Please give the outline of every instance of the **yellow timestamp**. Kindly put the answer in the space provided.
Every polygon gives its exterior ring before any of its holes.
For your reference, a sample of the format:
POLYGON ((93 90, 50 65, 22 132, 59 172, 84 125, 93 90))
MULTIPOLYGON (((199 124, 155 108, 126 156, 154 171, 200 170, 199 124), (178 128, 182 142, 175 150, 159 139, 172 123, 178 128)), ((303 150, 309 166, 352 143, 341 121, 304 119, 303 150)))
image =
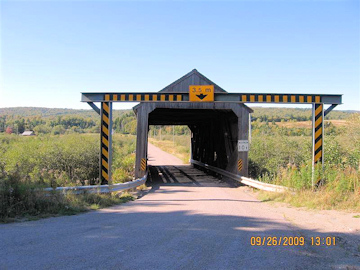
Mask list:
POLYGON ((250 244, 253 246, 304 246, 306 242, 307 242, 312 246, 335 246, 336 244, 336 238, 331 236, 325 237, 310 237, 309 241, 307 241, 306 241, 305 237, 301 236, 252 236, 250 239, 250 244))
POLYGON ((311 242, 311 245, 316 246, 335 246, 336 244, 336 237, 329 237, 331 236, 324 237, 320 237, 316 236, 318 237, 312 237, 310 238, 311 242))
POLYGON ((253 246, 301 246, 305 245, 305 238, 302 236, 279 236, 281 237, 273 236, 252 236, 250 240, 250 244, 253 246))

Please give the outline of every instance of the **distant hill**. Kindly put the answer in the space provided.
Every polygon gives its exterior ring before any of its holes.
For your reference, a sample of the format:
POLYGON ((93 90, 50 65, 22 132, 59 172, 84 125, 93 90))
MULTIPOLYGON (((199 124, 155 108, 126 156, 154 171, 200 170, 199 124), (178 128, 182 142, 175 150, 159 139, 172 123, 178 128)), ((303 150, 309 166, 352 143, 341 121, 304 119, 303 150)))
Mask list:
MULTIPOLYGON (((97 133, 100 129, 100 116, 92 109, 87 110, 67 109, 35 107, 14 107, 12 108, 0 108, 0 133, 4 132, 8 129, 10 133, 12 132, 21 133, 26 130, 34 130, 37 134, 44 133, 60 134, 76 132, 78 133, 91 132, 97 133)), ((135 115, 132 110, 113 110, 114 128, 124 133, 134 133, 136 130, 136 120, 135 115)))
MULTIPOLYGON (((56 108, 34 107, 11 107, 9 108, 0 108, 0 116, 6 115, 16 117, 16 116, 23 117, 40 116, 45 118, 49 117, 60 116, 74 115, 84 117, 94 117, 98 115, 94 110, 90 109, 87 110, 83 109, 82 110, 78 109, 68 109, 56 108)), ((114 110, 113 113, 115 118, 127 110, 114 110)))
MULTIPOLYGON (((251 107, 255 111, 251 115, 253 121, 258 119, 261 121, 270 121, 279 122, 282 120, 287 121, 291 120, 302 121, 310 121, 312 116, 312 112, 311 108, 282 108, 260 107, 251 107)), ((344 120, 348 118, 355 113, 360 113, 359 111, 345 111, 333 110, 327 115, 326 119, 331 120, 344 120)))
MULTIPOLYGON (((0 133, 9 131, 12 132, 21 133, 26 130, 33 130, 38 134, 42 133, 45 134, 49 133, 54 134, 75 133, 98 133, 100 130, 100 117, 93 109, 86 110, 67 109, 32 107, 16 107, 12 108, 0 108, 0 133)), ((312 116, 311 109, 289 108, 253 107, 254 112, 251 116, 253 123, 265 123, 272 122, 281 124, 295 121, 307 123, 305 125, 311 125, 311 118, 312 116)), ((131 110, 113 110, 113 129, 122 134, 136 134, 136 129, 137 123, 135 113, 131 110)), ((332 111, 326 118, 327 120, 338 121, 344 121, 353 114, 360 112, 348 111, 332 111)), ((178 127, 178 134, 184 134, 186 127, 178 127)), ((283 127, 293 127, 290 125, 280 125, 283 127)), ((151 127, 158 130, 161 127, 151 127)), ((339 124, 338 126, 344 126, 339 124)))
MULTIPOLYGON (((0 108, 0 116, 5 116, 5 115, 14 117, 18 116, 21 117, 25 117, 38 116, 46 118, 47 117, 61 116, 74 115, 84 117, 95 117, 97 116, 96 112, 91 109, 87 110, 83 109, 68 109, 56 108, 34 107, 12 107, 8 108, 0 108)), ((295 108, 282 108, 260 107, 251 107, 255 111, 252 114, 252 119, 254 120, 258 119, 278 122, 282 119, 287 120, 291 119, 301 121, 311 120, 311 109, 295 108)), ((351 114, 356 113, 360 113, 359 111, 344 111, 334 110, 328 115, 327 119, 342 120, 348 118, 351 114)), ((114 118, 120 116, 125 112, 129 112, 133 110, 113 110, 114 118)))

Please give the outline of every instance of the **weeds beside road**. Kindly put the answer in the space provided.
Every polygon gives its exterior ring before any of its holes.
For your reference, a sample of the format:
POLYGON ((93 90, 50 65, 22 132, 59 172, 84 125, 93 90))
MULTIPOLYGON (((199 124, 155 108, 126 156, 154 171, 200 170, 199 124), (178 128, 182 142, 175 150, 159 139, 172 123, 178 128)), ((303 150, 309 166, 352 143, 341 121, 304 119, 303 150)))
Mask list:
MULTIPOLYGON (((72 186, 98 184, 99 168, 99 134, 70 134, 57 136, 47 135, 32 137, 22 137, 14 135, 0 135, 0 221, 5 222, 26 217, 35 218, 57 215, 64 215, 73 214, 91 209, 96 209, 124 202, 133 198, 129 194, 119 195, 102 194, 64 195, 55 192, 50 195, 40 190, 45 187, 72 186)), ((114 135, 114 156, 113 163, 114 172, 113 183, 125 182, 133 179, 133 173, 135 141, 134 136, 120 135, 114 135)))

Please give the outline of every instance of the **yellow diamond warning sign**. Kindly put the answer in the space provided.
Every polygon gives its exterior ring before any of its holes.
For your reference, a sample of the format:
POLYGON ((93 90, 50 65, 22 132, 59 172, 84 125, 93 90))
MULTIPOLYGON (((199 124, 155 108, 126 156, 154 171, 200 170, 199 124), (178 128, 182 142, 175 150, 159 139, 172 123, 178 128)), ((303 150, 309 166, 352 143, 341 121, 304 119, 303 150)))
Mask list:
POLYGON ((190 85, 189 88, 189 101, 192 102, 213 102, 214 100, 214 85, 190 85))

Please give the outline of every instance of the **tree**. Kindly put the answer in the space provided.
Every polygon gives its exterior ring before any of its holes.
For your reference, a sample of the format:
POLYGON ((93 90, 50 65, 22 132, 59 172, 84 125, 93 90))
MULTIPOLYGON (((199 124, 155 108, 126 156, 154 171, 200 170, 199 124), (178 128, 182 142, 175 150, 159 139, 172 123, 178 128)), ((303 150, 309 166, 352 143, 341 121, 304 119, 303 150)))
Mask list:
POLYGON ((52 130, 52 134, 55 135, 63 134, 65 133, 65 129, 64 127, 60 125, 57 125, 53 127, 52 130))
POLYGON ((46 134, 51 132, 51 127, 46 125, 39 125, 35 127, 34 130, 37 134, 46 134))

